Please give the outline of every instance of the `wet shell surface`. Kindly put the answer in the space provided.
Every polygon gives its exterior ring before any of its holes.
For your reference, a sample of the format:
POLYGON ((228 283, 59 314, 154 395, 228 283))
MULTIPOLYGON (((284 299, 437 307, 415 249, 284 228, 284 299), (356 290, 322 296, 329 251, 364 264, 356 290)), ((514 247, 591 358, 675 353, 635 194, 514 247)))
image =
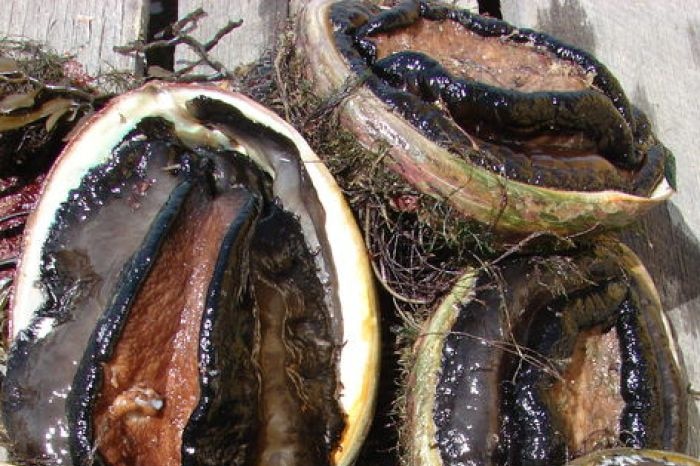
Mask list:
POLYGON ((626 225, 640 214, 671 196, 674 188, 674 164, 672 155, 655 137, 645 116, 630 104, 614 76, 592 56, 535 31, 516 28, 504 22, 432 2, 406 1, 390 9, 357 1, 312 0, 301 13, 297 47, 305 62, 305 70, 318 94, 339 99, 341 124, 355 134, 363 145, 387 156, 389 167, 421 191, 447 201, 463 214, 511 234, 547 230, 563 233, 626 225))
POLYGON ((595 450, 620 446, 684 451, 687 440, 687 403, 686 386, 655 289, 643 266, 625 246, 606 242, 595 249, 550 258, 532 257, 513 258, 489 269, 466 274, 425 325, 414 349, 415 359, 408 381, 405 445, 409 465, 559 465, 595 450))
POLYGON ((3 387, 3 415, 15 459, 29 463, 130 465, 229 464, 295 464, 346 465, 352 462, 368 430, 374 403, 379 355, 378 317, 370 270, 361 236, 334 180, 298 133, 270 111, 243 96, 209 86, 153 83, 113 100, 73 137, 48 176, 39 205, 29 220, 11 317, 12 348, 3 387))
POLYGON ((700 465, 700 460, 678 453, 658 450, 638 449, 612 449, 608 450, 597 451, 591 454, 568 463, 567 466, 696 466, 700 465))

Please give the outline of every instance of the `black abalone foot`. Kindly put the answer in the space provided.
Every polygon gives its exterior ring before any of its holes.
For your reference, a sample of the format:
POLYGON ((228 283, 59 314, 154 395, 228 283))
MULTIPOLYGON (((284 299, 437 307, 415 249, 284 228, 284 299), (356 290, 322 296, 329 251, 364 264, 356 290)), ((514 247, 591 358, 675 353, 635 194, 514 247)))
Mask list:
MULTIPOLYGON (((38 310, 30 325, 17 337, 8 364, 8 371, 3 391, 3 408, 5 424, 12 437, 15 454, 21 458, 39 458, 69 464, 71 460, 67 440, 69 428, 65 412, 66 398, 70 392, 77 365, 87 344, 94 325, 103 310, 101 305, 119 281, 121 267, 135 256, 151 230, 162 230, 172 218, 189 184, 184 178, 162 169, 174 158, 182 156, 181 148, 169 143, 172 132, 168 124, 161 120, 147 119, 142 121, 121 140, 108 162, 90 171, 78 188, 72 190, 72 196, 77 202, 64 204, 57 215, 42 251, 40 270, 46 301, 38 310), (88 223, 88 233, 81 227, 88 223)), ((149 260, 147 253, 141 260, 149 260)))
POLYGON ((687 440, 685 384, 673 355, 658 301, 647 275, 639 270, 639 262, 619 246, 607 244, 590 251, 580 251, 551 258, 529 257, 511 259, 491 269, 465 276, 425 326, 415 353, 416 360, 409 379, 408 410, 409 434, 405 438, 410 465, 462 465, 559 466, 594 449, 627 446, 683 451, 687 440))
POLYGON ((446 106, 450 116, 463 130, 490 142, 500 142, 514 148, 524 144, 518 141, 545 135, 570 134, 581 133, 586 136, 586 142, 590 147, 576 147, 563 141, 558 148, 556 141, 546 148, 555 154, 559 151, 588 150, 595 149, 618 167, 631 169, 640 168, 643 156, 635 150, 631 129, 607 97, 595 91, 548 92, 544 91, 528 93, 500 89, 476 81, 456 78, 435 60, 422 53, 409 51, 390 55, 372 64, 372 70, 394 87, 404 90, 432 103, 440 101, 446 106))
POLYGON ((631 106, 614 77, 592 56, 547 36, 435 2, 374 2, 355 0, 312 0, 300 10, 294 53, 299 60, 299 81, 312 86, 309 90, 337 108, 339 126, 356 140, 363 158, 370 160, 382 151, 378 169, 394 176, 421 194, 450 207, 459 219, 473 220, 511 238, 544 232, 591 235, 600 230, 623 227, 674 193, 673 156, 659 144, 643 114, 631 106))

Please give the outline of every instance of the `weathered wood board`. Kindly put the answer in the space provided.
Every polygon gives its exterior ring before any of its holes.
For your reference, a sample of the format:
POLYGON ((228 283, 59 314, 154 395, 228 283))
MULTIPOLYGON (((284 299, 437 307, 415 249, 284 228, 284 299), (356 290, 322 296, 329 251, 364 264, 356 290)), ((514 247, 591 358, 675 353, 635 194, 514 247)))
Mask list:
MULTIPOLYGON (((611 2, 607 0, 502 0, 503 18, 517 25, 543 30, 595 54, 617 76, 630 99, 649 116, 659 137, 676 155, 678 171, 678 192, 668 205, 658 208, 643 220, 639 228, 624 235, 626 240, 640 256, 654 278, 677 338, 693 389, 700 389, 700 244, 697 239, 700 234, 700 165, 697 160, 698 150, 695 146, 700 138, 700 107, 695 96, 700 95, 700 11, 682 0, 630 2, 611 2)), ((700 431, 689 432, 694 456, 700 455, 700 431)))
MULTIPOLYGON (((218 44, 212 51, 211 56, 232 71, 239 65, 251 63, 273 47, 277 40, 278 35, 286 26, 289 8, 289 0, 267 0, 263 1, 253 0, 225 1, 213 0, 180 0, 177 13, 181 17, 201 6, 208 15, 200 21, 197 28, 192 34, 197 40, 208 41, 229 21, 243 20, 242 25, 220 40, 218 44)), ((189 61, 196 59, 194 53, 183 47, 176 50, 175 60, 177 69, 181 68, 189 61)))
POLYGON ((113 52, 113 46, 124 45, 139 38, 143 37, 148 16, 149 0, 4 0, 0 12, 0 37, 21 36, 48 44, 60 54, 75 55, 77 60, 84 65, 89 74, 96 75, 114 70, 136 70, 137 64, 134 58, 113 52))
MULTIPOLYGON (((294 16, 304 4, 306 0, 242 0, 238 1, 200 0, 179 0, 178 12, 179 18, 201 6, 208 16, 200 21, 197 28, 192 35, 200 41, 205 41, 211 38, 229 21, 243 20, 243 25, 223 38, 212 52, 212 57, 226 66, 229 70, 233 70, 238 66, 248 64, 256 60, 265 52, 274 47, 279 35, 288 25, 288 20, 294 16)), ((182 68, 187 62, 196 58, 193 52, 182 47, 176 51, 176 69, 182 68)), ((478 12, 477 0, 454 0, 450 3, 478 12)))

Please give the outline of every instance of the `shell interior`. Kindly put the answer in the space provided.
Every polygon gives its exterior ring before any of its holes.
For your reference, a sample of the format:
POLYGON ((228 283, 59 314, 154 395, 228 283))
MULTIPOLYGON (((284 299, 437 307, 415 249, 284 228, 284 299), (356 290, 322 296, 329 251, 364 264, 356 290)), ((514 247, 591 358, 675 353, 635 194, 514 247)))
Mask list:
POLYGON ((94 117, 69 144, 50 175, 39 205, 32 219, 20 271, 12 317, 14 343, 3 393, 5 419, 18 458, 68 464, 98 460, 108 464, 211 464, 286 461, 308 464, 348 464, 367 430, 373 405, 377 363, 377 322, 373 290, 362 242, 337 186, 299 135, 281 120, 244 97, 210 87, 152 84, 118 99, 94 117))

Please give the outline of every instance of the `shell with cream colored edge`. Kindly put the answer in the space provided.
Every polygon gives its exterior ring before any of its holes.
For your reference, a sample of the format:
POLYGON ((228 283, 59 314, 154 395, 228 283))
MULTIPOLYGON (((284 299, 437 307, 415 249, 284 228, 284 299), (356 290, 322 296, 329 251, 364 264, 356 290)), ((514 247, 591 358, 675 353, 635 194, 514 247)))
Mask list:
POLYGON ((3 390, 3 416, 16 459, 23 461, 48 461, 67 464, 98 460, 105 464, 219 464, 243 460, 250 464, 283 459, 292 463, 344 465, 352 463, 368 430, 374 408, 379 348, 377 305, 365 248, 353 218, 333 178, 299 134, 280 118, 247 97, 205 85, 151 83, 113 100, 74 135, 49 174, 38 206, 29 220, 10 323, 13 343, 3 390))

